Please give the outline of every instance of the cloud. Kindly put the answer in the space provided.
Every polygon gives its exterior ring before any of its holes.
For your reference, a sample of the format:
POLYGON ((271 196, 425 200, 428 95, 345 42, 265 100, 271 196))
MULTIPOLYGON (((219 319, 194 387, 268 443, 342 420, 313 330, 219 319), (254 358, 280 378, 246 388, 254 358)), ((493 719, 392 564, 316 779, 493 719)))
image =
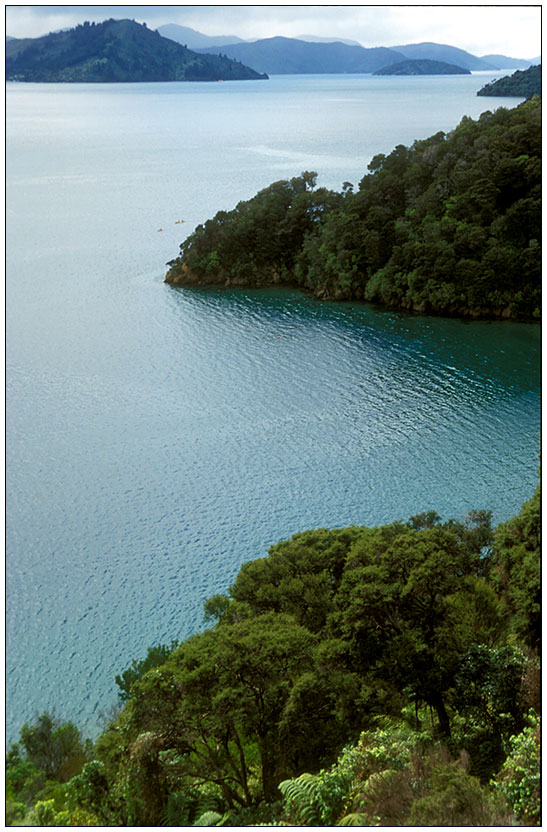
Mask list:
POLYGON ((236 35, 243 38, 255 39, 280 35, 294 37, 304 33, 327 37, 353 38, 366 46, 393 46, 413 42, 432 41, 454 45, 479 55, 496 52, 529 59, 541 53, 541 10, 539 6, 497 5, 466 6, 430 5, 324 6, 304 5, 282 6, 278 5, 238 6, 224 4, 220 5, 164 6, 155 5, 133 6, 6 6, 6 33, 18 37, 35 37, 57 29, 73 26, 86 20, 98 22, 110 18, 131 18, 155 28, 168 22, 189 26, 210 35, 236 35))

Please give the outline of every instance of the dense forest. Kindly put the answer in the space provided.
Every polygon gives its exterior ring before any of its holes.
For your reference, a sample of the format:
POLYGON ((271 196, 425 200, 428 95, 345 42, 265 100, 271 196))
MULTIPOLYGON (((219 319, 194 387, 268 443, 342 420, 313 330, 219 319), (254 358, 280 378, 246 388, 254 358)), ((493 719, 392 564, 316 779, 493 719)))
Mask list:
POLYGON ((470 70, 461 67, 447 62, 424 59, 408 59, 380 69, 373 73, 375 75, 428 75, 451 74, 471 74, 470 70))
POLYGON ((217 826, 536 825, 540 824, 539 713, 540 488, 515 518, 492 529, 489 511, 474 511, 465 520, 443 522, 433 511, 385 526, 306 531, 272 547, 266 557, 244 564, 227 594, 214 596, 204 605, 208 628, 179 644, 157 645, 117 677, 120 703, 95 743, 85 742, 75 726, 45 713, 25 725, 7 753, 7 819, 9 825, 74 826, 217 826))
POLYGON ((186 48, 131 20, 111 20, 98 24, 86 22, 72 29, 32 39, 12 39, 6 45, 6 80, 41 82, 126 82, 149 81, 208 81, 257 79, 266 77, 243 65, 239 61, 217 56, 200 55, 186 48))
POLYGON ((520 97, 530 98, 535 95, 541 95, 541 65, 536 66, 532 66, 524 70, 517 70, 513 75, 496 80, 488 84, 477 92, 478 96, 520 97))
POLYGON ((199 227, 182 243, 180 256, 170 262, 166 282, 178 285, 263 285, 288 282, 313 292, 317 298, 364 300, 425 313, 528 319, 539 318, 541 273, 541 102, 537 96, 515 108, 484 112, 477 121, 466 116, 450 134, 440 132, 409 147, 399 145, 388 155, 375 155, 356 191, 346 182, 341 193, 316 187, 316 174, 307 172, 288 181, 278 181, 230 211, 222 211, 199 227))

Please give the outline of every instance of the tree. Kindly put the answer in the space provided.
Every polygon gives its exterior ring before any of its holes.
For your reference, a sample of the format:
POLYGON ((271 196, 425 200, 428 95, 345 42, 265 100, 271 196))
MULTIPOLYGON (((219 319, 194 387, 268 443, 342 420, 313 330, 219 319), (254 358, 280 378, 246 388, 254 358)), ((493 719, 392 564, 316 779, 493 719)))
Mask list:
POLYGON ((508 753, 506 761, 498 775, 493 782, 495 789, 504 796, 516 815, 517 822, 522 825, 541 825, 541 727, 539 717, 531 711, 528 718, 528 724, 521 733, 510 738, 507 749, 508 753))
POLYGON ((80 771, 89 754, 88 744, 84 743, 79 729, 72 722, 62 722, 49 713, 44 711, 32 724, 24 723, 20 732, 20 743, 24 750, 26 760, 32 763, 45 774, 46 778, 66 782, 75 774, 80 771))
POLYGON ((120 675, 115 676, 115 681, 119 689, 119 698, 121 702, 125 702, 130 698, 132 686, 149 670, 164 663, 177 646, 178 642, 174 640, 170 645, 166 645, 160 644, 150 647, 145 658, 141 660, 133 660, 131 666, 120 675))
POLYGON ((524 643, 535 649, 539 649, 541 620, 541 584, 540 565, 541 551, 540 542, 541 520, 541 507, 540 488, 539 485, 532 499, 526 502, 518 515, 497 528, 494 541, 492 581, 500 593, 504 601, 511 628, 524 643))
POLYGON ((436 711, 441 732, 447 736, 450 732, 450 719, 447 707, 462 653, 475 641, 490 643, 498 637, 500 626, 499 604, 494 593, 482 577, 478 577, 481 555, 448 524, 419 529, 400 524, 364 530, 352 548, 336 600, 337 613, 332 617, 332 626, 348 644, 349 668, 360 668, 367 677, 392 685, 399 691, 407 690, 416 703, 425 702, 436 711))
POLYGON ((271 801, 276 799, 278 782, 298 764, 298 748, 291 748, 288 739, 292 728, 291 705, 293 691, 298 681, 312 666, 315 637, 288 615, 269 613, 232 624, 221 624, 215 630, 196 635, 181 645, 164 665, 148 673, 133 688, 134 695, 128 704, 129 727, 134 759, 136 746, 147 738, 147 760, 155 759, 165 774, 171 763, 179 781, 216 783, 221 790, 227 807, 250 806, 262 798, 271 801), (260 775, 261 788, 258 794, 252 788, 252 772, 257 764, 260 775))

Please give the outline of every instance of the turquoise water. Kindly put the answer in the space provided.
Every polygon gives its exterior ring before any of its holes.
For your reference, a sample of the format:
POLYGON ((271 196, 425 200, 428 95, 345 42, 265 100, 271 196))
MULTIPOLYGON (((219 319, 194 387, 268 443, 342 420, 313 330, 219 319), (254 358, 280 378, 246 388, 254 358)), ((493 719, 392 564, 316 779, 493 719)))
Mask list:
POLYGON ((372 155, 456 125, 463 114, 478 115, 486 106, 474 93, 492 76, 404 79, 359 76, 277 77, 268 82, 83 86, 7 84, 7 733, 47 707, 96 734, 98 714, 116 699, 114 677, 153 643, 185 637, 202 625, 202 601, 226 589, 245 560, 264 555, 271 544, 307 527, 383 523, 431 508, 445 517, 460 517, 472 508, 491 508, 497 521, 513 515, 536 486, 539 448, 539 328, 534 325, 443 320, 383 311, 366 305, 320 303, 291 290, 183 290, 163 285, 164 265, 195 225, 274 180, 317 169, 320 183, 339 189, 344 181, 359 182, 372 155))

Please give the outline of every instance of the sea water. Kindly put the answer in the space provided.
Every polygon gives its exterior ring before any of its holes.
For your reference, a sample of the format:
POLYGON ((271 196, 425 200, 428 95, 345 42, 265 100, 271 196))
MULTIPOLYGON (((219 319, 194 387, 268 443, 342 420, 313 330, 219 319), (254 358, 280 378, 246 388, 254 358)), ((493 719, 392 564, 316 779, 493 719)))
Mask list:
POLYGON ((480 508, 491 509, 496 522, 512 517, 535 489, 539 459, 539 327, 529 324, 461 321, 410 315, 359 304, 318 302, 294 290, 184 290, 164 285, 165 264, 196 225, 279 179, 317 170, 319 184, 340 190, 343 182, 359 183, 373 155, 456 126, 462 116, 519 103, 519 99, 477 99, 476 92, 493 74, 448 77, 278 76, 267 81, 203 84, 7 85, 7 662, 6 666, 8 738, 15 738, 23 721, 48 708, 95 736, 99 715, 117 699, 114 678, 153 644, 183 638, 201 628, 203 600, 227 589, 244 561, 265 555, 270 545, 306 528, 385 523, 433 508, 446 520, 480 508))

